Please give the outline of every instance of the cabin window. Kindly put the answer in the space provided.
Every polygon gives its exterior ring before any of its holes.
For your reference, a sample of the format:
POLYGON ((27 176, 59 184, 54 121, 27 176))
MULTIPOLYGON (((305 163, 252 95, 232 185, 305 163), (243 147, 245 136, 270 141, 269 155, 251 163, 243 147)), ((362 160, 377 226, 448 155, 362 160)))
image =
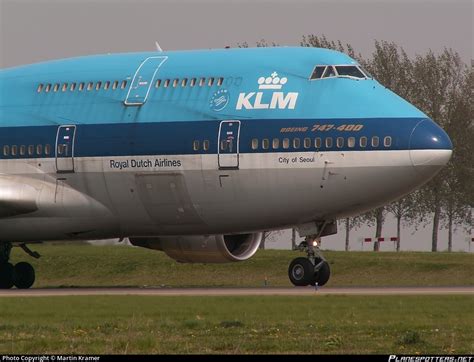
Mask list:
POLYGON ((346 65, 342 66, 337 66, 335 67, 339 77, 351 77, 355 78, 364 79, 365 75, 359 70, 357 66, 349 65, 346 65))
POLYGON ((97 82, 96 86, 96 90, 100 90, 102 85, 102 82, 98 81, 100 82, 97 82))
POLYGON ((384 138, 384 146, 386 147, 390 147, 392 143, 392 138, 389 136, 388 136, 384 138))
POLYGON ((298 138, 294 138, 293 141, 293 148, 295 149, 299 149, 300 147, 300 139, 298 138))
POLYGON ((316 139, 315 137, 315 148, 319 149, 320 147, 321 149, 321 143, 322 145, 321 138, 317 137, 316 139))
POLYGON ((66 92, 68 88, 68 83, 64 83, 62 87, 62 92, 66 92))
POLYGON ((85 84, 81 82, 79 85, 79 91, 83 91, 85 84))
POLYGON ((37 90, 38 93, 42 92, 43 88, 43 84, 39 84, 37 90))
POLYGON ((343 148, 344 146, 344 138, 342 137, 337 137, 336 142, 337 148, 343 148))
POLYGON ((316 66, 314 69, 312 74, 310 78, 311 80, 318 79, 322 78, 322 76, 326 67, 327 66, 316 66))
POLYGON ((327 66, 327 67, 323 75, 323 78, 332 77, 336 76, 336 74, 333 67, 331 66, 327 66))
POLYGON ((35 149, 34 145, 29 145, 28 148, 28 154, 29 156, 33 156, 34 154, 34 147, 35 149))
POLYGON ((3 155, 5 156, 9 156, 10 152, 10 146, 8 145, 4 145, 3 150, 3 155))
POLYGON ((347 146, 350 148, 354 148, 355 146, 355 137, 349 137, 347 141, 347 146))
POLYGON ((218 78, 217 82, 217 86, 221 86, 223 83, 223 78, 221 77, 219 78, 218 78))
POLYGON ((190 82, 190 86, 193 87, 196 85, 196 78, 192 78, 190 82))
POLYGON ((212 77, 208 79, 208 86, 213 86, 214 82, 214 78, 212 77))
POLYGON ((51 88, 51 84, 47 84, 45 88, 45 92, 49 92, 51 88))
POLYGON ((127 81, 125 80, 123 80, 121 84, 121 89, 125 89, 127 86, 127 81))
POLYGON ((42 155, 43 147, 41 144, 38 144, 36 147, 36 154, 38 155, 42 155))
POLYGON ((76 87, 76 83, 71 83, 70 87, 70 91, 74 91, 76 87))
POLYGON ((279 138, 274 138, 272 142, 272 147, 273 149, 277 149, 279 148, 279 144, 280 142, 279 138))
POLYGON ((198 151, 200 147, 200 144, 199 140, 195 140, 193 143, 193 147, 194 151, 198 151))
POLYGON ((51 145, 47 144, 45 146, 45 153, 46 155, 50 155, 51 151, 51 145))
POLYGON ((252 143, 251 144, 252 150, 257 150, 258 148, 258 139, 254 139, 256 138, 252 139, 252 143))
POLYGON ((170 79, 166 79, 164 83, 164 87, 166 88, 169 87, 170 81, 170 79))
POLYGON ((19 149, 20 150, 19 154, 20 152, 20 156, 24 156, 26 153, 26 147, 25 145, 21 145, 19 149))
POLYGON ((110 81, 106 81, 104 84, 104 90, 108 90, 110 86, 110 81))
POLYGON ((113 90, 117 89, 118 85, 118 81, 114 81, 112 87, 113 90))
POLYGON ((55 84, 53 90, 55 92, 57 92, 59 89, 59 84, 55 84))
POLYGON ((362 136, 359 141, 359 144, 361 148, 363 148, 367 147, 367 137, 363 136, 362 136))
POLYGON ((305 138, 304 141, 304 148, 306 149, 310 148, 312 143, 310 138, 305 138))
POLYGON ((333 141, 332 137, 327 137, 325 140, 325 147, 328 148, 332 148, 333 142, 333 141))
POLYGON ((204 140, 203 143, 203 149, 204 151, 208 151, 209 149, 209 140, 204 140))
POLYGON ((372 147, 378 147, 379 145, 379 137, 377 136, 373 136, 371 142, 372 147))
POLYGON ((178 83, 179 83, 179 79, 174 79, 173 82, 173 86, 174 88, 177 87, 178 83))
POLYGON ((18 149, 17 145, 12 145, 11 148, 11 154, 12 156, 16 156, 17 154, 18 149))
POLYGON ((155 84, 155 87, 158 88, 160 87, 161 83, 161 79, 158 79, 155 84))
POLYGON ((262 142, 262 148, 266 150, 267 149, 269 148, 269 139, 263 139, 262 142))
POLYGON ((199 86, 201 87, 205 85, 206 79, 204 78, 200 78, 199 86))
POLYGON ((87 91, 88 91, 92 90, 93 86, 93 83, 91 82, 89 82, 87 86, 87 91))
POLYGON ((182 87, 186 87, 187 83, 187 78, 183 78, 185 79, 182 79, 181 84, 182 87))
POLYGON ((284 149, 288 149, 290 144, 290 142, 288 138, 284 138, 282 144, 282 145, 284 149))

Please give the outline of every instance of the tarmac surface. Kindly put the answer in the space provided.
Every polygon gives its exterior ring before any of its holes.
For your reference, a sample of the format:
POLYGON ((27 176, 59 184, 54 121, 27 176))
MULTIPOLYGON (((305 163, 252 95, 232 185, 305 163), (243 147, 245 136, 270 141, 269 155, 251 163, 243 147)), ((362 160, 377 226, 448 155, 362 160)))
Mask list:
POLYGON ((356 287, 352 288, 299 287, 279 288, 270 287, 252 288, 175 288, 161 287, 125 288, 110 287, 96 288, 37 288, 23 290, 19 289, 0 290, 0 297, 38 297, 67 296, 132 295, 155 296, 272 296, 312 296, 335 295, 449 295, 474 295, 474 286, 467 287, 399 287, 395 288, 391 287, 360 288, 356 287))

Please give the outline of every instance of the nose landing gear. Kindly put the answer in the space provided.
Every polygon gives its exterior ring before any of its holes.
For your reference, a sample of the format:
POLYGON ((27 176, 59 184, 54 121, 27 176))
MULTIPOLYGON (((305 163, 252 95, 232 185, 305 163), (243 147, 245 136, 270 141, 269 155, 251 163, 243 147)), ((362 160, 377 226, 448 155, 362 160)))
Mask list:
POLYGON ((328 262, 323 257, 317 245, 317 238, 313 236, 307 238, 299 245, 299 249, 307 252, 307 257, 299 257, 295 259, 290 263, 288 271, 289 278, 293 285, 298 286, 316 285, 321 286, 325 285, 328 281, 330 276, 330 268, 328 262))
MULTIPOLYGON (((31 264, 24 262, 20 262, 14 265, 9 262, 12 244, 8 242, 0 242, 0 289, 9 289, 15 286, 20 289, 27 289, 31 287, 35 280, 35 271, 31 264)), ((30 250, 24 243, 20 247, 33 257, 38 258, 39 254, 30 250)))

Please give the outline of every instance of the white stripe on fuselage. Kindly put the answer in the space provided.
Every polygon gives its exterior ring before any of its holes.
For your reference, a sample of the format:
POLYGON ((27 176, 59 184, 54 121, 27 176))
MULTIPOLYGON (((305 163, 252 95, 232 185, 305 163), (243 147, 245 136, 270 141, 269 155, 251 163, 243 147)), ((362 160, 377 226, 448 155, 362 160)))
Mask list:
MULTIPOLYGON (((239 169, 245 170, 272 169, 295 169, 335 167, 342 168, 390 166, 397 167, 412 166, 408 150, 385 150, 383 151, 338 151, 316 152, 244 153, 239 155, 239 169)), ((137 156, 87 157, 74 157, 75 173, 100 172, 157 172, 209 170, 218 170, 218 154, 197 154, 195 155, 159 155, 137 156)), ((56 163, 54 158, 46 159, 26 159, 4 160, 0 161, 0 172, 7 174, 32 174, 39 173, 56 174, 56 163)), ((435 152, 444 150, 432 150, 435 152)))

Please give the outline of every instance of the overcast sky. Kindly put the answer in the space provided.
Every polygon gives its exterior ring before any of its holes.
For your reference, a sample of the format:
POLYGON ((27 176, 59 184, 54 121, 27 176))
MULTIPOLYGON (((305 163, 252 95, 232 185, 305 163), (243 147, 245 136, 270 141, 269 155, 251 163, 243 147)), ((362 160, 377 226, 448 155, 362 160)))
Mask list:
POLYGON ((410 55, 426 52, 430 48, 437 52, 444 47, 451 47, 460 53, 465 62, 469 62, 473 55, 473 11, 472 0, 378 0, 374 1, 344 0, 311 1, 307 0, 226 0, 218 1, 186 0, 117 0, 1 0, 1 66, 6 67, 49 59, 98 53, 152 50, 157 40, 164 49, 222 48, 227 45, 234 46, 245 41, 251 45, 263 38, 281 45, 298 45, 304 34, 325 34, 328 38, 350 43, 364 55, 369 55, 373 48, 374 39, 393 41, 403 46, 410 55))
MULTIPOLYGON (((373 52, 374 39, 392 41, 404 47, 410 56, 430 50, 437 52, 446 47, 456 50, 467 64, 473 57, 473 0, 328 0, 324 1, 314 0, 226 0, 218 1, 206 0, 154 0, 0 0, 0 67, 7 67, 51 59, 99 53, 155 50, 155 40, 166 50, 207 48, 221 48, 227 45, 234 47, 243 42, 247 42, 251 45, 262 39, 282 45, 298 45, 304 34, 326 35, 330 39, 350 43, 357 51, 368 57, 373 52)), ((413 230, 405 228, 403 248, 429 250, 431 244, 429 227, 423 231, 412 235, 413 230)), ((467 249, 466 232, 458 231, 455 236, 454 250, 467 249)), ((325 247, 343 248, 343 231, 336 236, 328 238, 325 247)), ((362 248, 358 238, 371 235, 373 230, 365 228, 354 233, 353 249, 362 248)), ((384 232, 385 236, 395 236, 395 226, 390 218, 384 232)), ((440 249, 447 248, 446 231, 441 231, 440 249)), ((277 245, 288 245, 281 239, 277 245)), ((391 244, 385 244, 382 248, 391 248, 391 244)))

